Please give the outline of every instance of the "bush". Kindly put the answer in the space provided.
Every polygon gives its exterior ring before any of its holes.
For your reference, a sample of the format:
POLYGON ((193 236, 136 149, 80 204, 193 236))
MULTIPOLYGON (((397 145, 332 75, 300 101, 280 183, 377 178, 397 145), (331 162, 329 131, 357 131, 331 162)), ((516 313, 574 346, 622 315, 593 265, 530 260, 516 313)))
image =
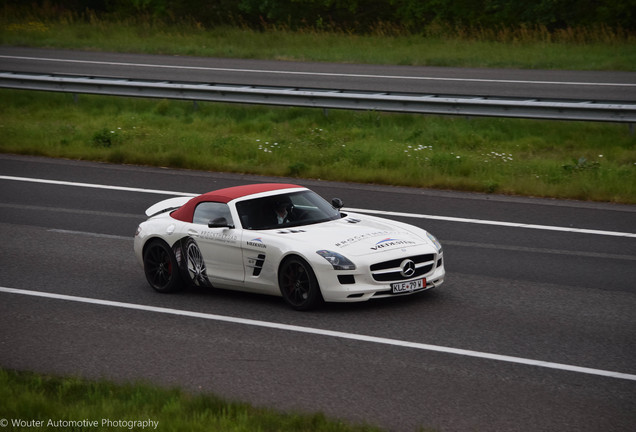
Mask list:
MULTIPOLYGON (((335 30, 349 32, 367 32, 393 30, 421 33, 429 26, 441 23, 454 27, 462 27, 497 30, 527 26, 534 27, 544 27, 551 31, 574 27, 599 27, 622 28, 632 33, 636 29, 636 0, 546 0, 535 2, 523 2, 516 0, 439 0, 433 1, 411 0, 287 0, 268 1, 252 0, 37 0, 35 4, 53 11, 65 10, 89 17, 93 13, 124 19, 132 16, 170 21, 192 20, 206 27, 221 25, 243 25, 253 28, 312 28, 318 30, 335 30)), ((2 4, 18 7, 24 2, 19 0, 3 0, 2 4)))

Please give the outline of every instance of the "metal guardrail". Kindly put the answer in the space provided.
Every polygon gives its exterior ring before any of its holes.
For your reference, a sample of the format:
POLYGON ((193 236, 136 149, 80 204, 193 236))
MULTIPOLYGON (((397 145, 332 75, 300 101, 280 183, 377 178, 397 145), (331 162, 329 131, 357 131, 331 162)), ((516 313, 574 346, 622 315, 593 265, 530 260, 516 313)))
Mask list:
POLYGON ((235 103, 260 104, 339 109, 368 110, 410 113, 471 116, 485 116, 564 120, 598 121, 636 123, 636 103, 597 101, 560 100, 463 96, 450 96, 427 94, 334 90, 303 88, 279 87, 141 80, 60 75, 42 75, 7 72, 0 72, 0 87, 20 89, 152 98, 158 98, 235 103))

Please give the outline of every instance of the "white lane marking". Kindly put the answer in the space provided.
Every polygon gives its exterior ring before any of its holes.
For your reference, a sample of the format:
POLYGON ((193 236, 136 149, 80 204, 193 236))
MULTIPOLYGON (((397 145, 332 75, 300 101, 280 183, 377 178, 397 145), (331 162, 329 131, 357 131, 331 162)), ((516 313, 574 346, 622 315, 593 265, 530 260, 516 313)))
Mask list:
MULTIPOLYGON (((421 219, 438 220, 451 222, 468 223, 509 227, 545 230, 576 233, 581 234, 589 234, 610 236, 636 238, 636 233, 632 233, 564 227, 551 226, 487 220, 463 218, 444 216, 417 214, 367 209, 346 208, 350 211, 387 216, 415 218, 421 219)), ((165 195, 193 197, 200 194, 163 190, 106 185, 53 180, 0 175, 0 180, 18 181, 81 187, 144 193, 165 195)))
POLYGON ((74 296, 4 287, 0 287, 0 292, 90 304, 180 316, 267 328, 316 335, 394 346, 463 356, 546 368, 627 380, 636 381, 636 375, 618 372, 523 358, 455 348, 358 334, 300 326, 198 312, 146 305, 74 296))
POLYGON ((488 220, 474 219, 453 217, 430 215, 406 213, 388 211, 361 209, 347 208, 349 211, 387 216, 416 218, 433 220, 437 220, 453 222, 466 223, 501 226, 507 227, 533 229, 554 231, 578 233, 581 234, 591 234, 608 236, 627 237, 636 238, 636 233, 630 233, 611 231, 552 226, 520 223, 488 220))
POLYGON ((414 76, 384 75, 360 74, 294 71, 227 68, 192 66, 168 65, 137 63, 80 60, 31 57, 0 55, 0 58, 68 63, 80 63, 98 65, 125 66, 189 70, 232 72, 264 74, 301 75, 335 77, 368 78, 395 79, 430 81, 467 82, 496 83, 525 84, 560 85, 593 86, 628 87, 636 87, 635 83, 611 83, 589 82, 549 81, 515 80, 493 79, 461 78, 436 77, 414 76))
POLYGON ((134 192, 155 194, 179 196, 187 196, 194 197, 200 194, 187 193, 174 191, 159 190, 143 188, 137 188, 118 186, 87 183, 63 181, 43 179, 9 176, 0 175, 0 180, 9 180, 27 182, 50 184, 58 185, 90 188, 134 192))
MULTIPOLYGON (((445 240, 442 244, 446 245, 491 249, 505 250, 517 252, 525 252, 547 254, 552 254, 584 257, 589 258, 594 258, 620 260, 636 261, 636 256, 616 254, 612 254, 588 252, 536 248, 514 246, 510 246, 491 244, 445 240)), ((46 231, 57 233, 102 238, 118 239, 132 242, 133 239, 129 236, 125 236, 111 235, 82 231, 59 229, 49 229, 46 231)))
POLYGON ((487 249, 508 250, 508 251, 563 255, 584 257, 589 258, 595 258, 621 260, 636 261, 636 256, 631 255, 615 254, 588 252, 551 249, 537 248, 517 246, 510 246, 484 243, 444 240, 443 242, 444 246, 449 245, 453 246, 468 247, 487 249))
POLYGON ((0 208, 14 209, 21 210, 26 210, 36 212, 56 212, 77 214, 99 216, 127 218, 143 219, 143 215, 137 214, 132 214, 113 212, 98 211, 77 209, 63 208, 42 206, 30 205, 20 205, 16 204, 0 203, 0 208))
POLYGON ((65 234, 78 235, 91 237, 98 238, 121 240, 132 242, 133 238, 129 236, 122 236, 105 234, 88 232, 71 230, 57 229, 49 229, 48 232, 58 233, 65 234))

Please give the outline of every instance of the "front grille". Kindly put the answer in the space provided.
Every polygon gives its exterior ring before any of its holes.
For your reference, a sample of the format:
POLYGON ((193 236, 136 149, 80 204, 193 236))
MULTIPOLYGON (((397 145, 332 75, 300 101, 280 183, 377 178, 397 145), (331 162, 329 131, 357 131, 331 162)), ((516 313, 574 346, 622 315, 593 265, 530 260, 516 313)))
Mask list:
POLYGON ((420 255, 395 259, 371 265, 370 269, 374 280, 379 282, 398 281, 416 278, 424 275, 430 272, 434 267, 436 258, 436 254, 423 254, 425 255, 420 255), (415 264, 415 271, 412 275, 404 276, 402 273, 402 263, 406 260, 412 260, 415 264))

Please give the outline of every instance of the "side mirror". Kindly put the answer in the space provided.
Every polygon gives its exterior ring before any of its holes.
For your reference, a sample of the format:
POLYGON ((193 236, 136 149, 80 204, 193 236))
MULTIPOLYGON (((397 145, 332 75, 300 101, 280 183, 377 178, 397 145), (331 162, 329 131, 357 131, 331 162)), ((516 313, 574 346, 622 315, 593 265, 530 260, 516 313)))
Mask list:
POLYGON ((219 217, 221 218, 216 218, 212 220, 208 223, 208 227, 211 228, 234 228, 234 225, 230 225, 225 217, 219 217))
POLYGON ((333 198, 331 204, 335 209, 339 210, 344 206, 343 201, 339 198, 333 198))

